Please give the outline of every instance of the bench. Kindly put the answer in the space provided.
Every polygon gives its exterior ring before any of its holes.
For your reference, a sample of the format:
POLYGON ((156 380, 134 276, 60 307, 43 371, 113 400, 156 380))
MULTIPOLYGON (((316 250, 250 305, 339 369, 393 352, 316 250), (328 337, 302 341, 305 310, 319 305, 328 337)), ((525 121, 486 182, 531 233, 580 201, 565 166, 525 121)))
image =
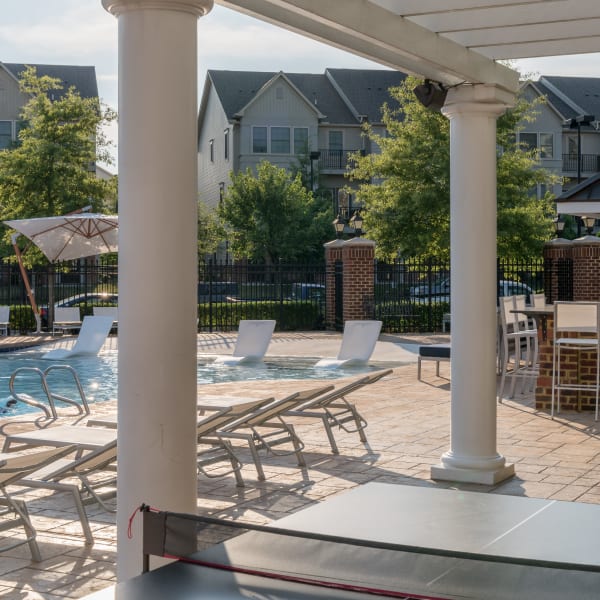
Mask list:
POLYGON ((439 362, 450 362, 450 343, 447 344, 435 344, 419 346, 418 355, 418 373, 417 371, 418 380, 421 380, 421 363, 423 360, 436 361, 436 376, 439 376, 439 362))

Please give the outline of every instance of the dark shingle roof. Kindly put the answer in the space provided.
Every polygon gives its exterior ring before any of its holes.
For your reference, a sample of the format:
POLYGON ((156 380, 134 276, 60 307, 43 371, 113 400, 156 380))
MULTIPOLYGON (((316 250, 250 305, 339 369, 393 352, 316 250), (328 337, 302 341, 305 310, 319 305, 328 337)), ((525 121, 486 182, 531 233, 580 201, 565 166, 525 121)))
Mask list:
MULTIPOLYGON (((399 84, 407 76, 396 71, 376 70, 328 69, 326 74, 287 73, 285 75, 317 110, 325 116, 325 121, 338 124, 359 123, 355 115, 367 115, 372 122, 381 122, 381 106, 390 99, 388 91, 389 87, 399 84), (333 84, 330 76, 353 106, 348 106, 333 84)), ((213 84, 228 118, 233 119, 234 115, 247 105, 265 84, 278 74, 275 72, 223 71, 209 70, 208 74, 213 84)))
POLYGON ((583 110, 583 114, 591 114, 600 119, 600 78, 582 77, 542 76, 538 83, 544 90, 548 92, 548 99, 564 114, 565 118, 570 118, 582 114, 563 101, 550 90, 544 83, 546 81, 570 99, 583 110))
POLYGON ((18 79, 20 75, 28 66, 35 67, 38 76, 48 76, 60 79, 64 89, 54 92, 55 97, 59 97, 73 85, 83 98, 94 98, 98 97, 98 89, 95 71, 95 67, 91 66, 76 66, 54 65, 28 64, 14 63, 2 63, 4 67, 14 75, 18 79))
POLYGON ((358 114, 367 116, 370 122, 381 122, 381 108, 386 101, 391 107, 395 107, 399 104, 390 98, 389 88, 399 86, 407 75, 397 71, 385 70, 327 69, 328 72, 342 90, 356 110, 358 114))

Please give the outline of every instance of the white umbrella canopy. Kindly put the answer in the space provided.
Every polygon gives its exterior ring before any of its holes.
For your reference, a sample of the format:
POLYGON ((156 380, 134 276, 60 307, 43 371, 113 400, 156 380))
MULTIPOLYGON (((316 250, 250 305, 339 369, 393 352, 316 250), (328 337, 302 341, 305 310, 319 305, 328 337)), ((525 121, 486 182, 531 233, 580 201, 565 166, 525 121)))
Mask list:
POLYGON ((71 215, 3 221, 6 225, 29 238, 46 256, 51 262, 69 260, 106 253, 116 252, 118 248, 118 216, 89 213, 80 213, 71 215))

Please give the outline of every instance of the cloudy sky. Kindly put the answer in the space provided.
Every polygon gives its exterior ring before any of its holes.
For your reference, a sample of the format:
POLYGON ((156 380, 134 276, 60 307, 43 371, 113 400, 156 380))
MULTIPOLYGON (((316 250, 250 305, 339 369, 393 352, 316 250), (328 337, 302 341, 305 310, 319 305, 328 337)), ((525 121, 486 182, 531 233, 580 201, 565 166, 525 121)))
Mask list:
MULTIPOLYGON (((95 65, 101 100, 117 109, 117 20, 103 9, 100 0, 1 0, 2 17, 0 21, 0 62, 95 65)), ((212 12, 199 20, 198 30, 199 62, 199 81, 202 86, 207 69, 255 70, 321 73, 326 67, 349 68, 381 68, 374 63, 216 5, 212 12)), ((515 64, 520 71, 528 74, 600 76, 600 56, 594 54, 564 58, 532 59, 515 64)))

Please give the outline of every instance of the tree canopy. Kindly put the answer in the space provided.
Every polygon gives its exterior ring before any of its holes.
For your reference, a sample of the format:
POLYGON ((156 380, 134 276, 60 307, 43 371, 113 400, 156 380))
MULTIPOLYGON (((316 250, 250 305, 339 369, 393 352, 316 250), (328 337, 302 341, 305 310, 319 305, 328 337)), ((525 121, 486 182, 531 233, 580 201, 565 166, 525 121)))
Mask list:
MULTIPOLYGON (((52 99, 52 91, 63 90, 60 80, 46 76, 38 77, 34 67, 28 67, 20 78, 20 90, 30 98, 22 108, 18 142, 10 149, 0 152, 0 220, 62 215, 89 205, 97 212, 113 208, 116 198, 116 179, 107 181, 97 178, 92 167, 97 161, 113 163, 108 150, 110 146, 101 128, 117 117, 112 110, 102 105, 97 98, 84 98, 72 87, 57 94, 57 99, 52 99)), ((4 244, 9 244, 9 231, 4 237, 4 244)))
MULTIPOLYGON (((380 258, 406 257, 419 255, 447 259, 449 255, 450 201, 449 164, 450 160, 449 123, 447 118, 422 106, 412 92, 417 80, 409 76, 400 87, 390 89, 390 96, 399 102, 399 108, 383 107, 383 121, 387 130, 386 135, 378 135, 367 125, 364 133, 381 149, 380 153, 353 157, 354 167, 348 174, 350 179, 360 183, 356 199, 365 205, 364 226, 370 238, 377 242, 377 253, 380 258)), ((497 129, 498 155, 497 163, 498 243, 498 256, 521 258, 539 256, 543 244, 550 236, 552 207, 550 194, 540 201, 530 192, 539 183, 550 185, 556 178, 543 169, 538 168, 535 153, 518 147, 515 134, 519 123, 534 118, 536 106, 520 97, 515 107, 498 119, 497 129)))
POLYGON ((329 202, 324 198, 316 197, 303 186, 300 175, 292 176, 289 172, 263 160, 257 167, 256 175, 250 168, 231 176, 232 183, 219 206, 219 215, 226 227, 231 251, 236 258, 245 258, 252 261, 272 264, 280 260, 289 261, 320 261, 324 258, 322 244, 331 238, 331 218, 329 202))

